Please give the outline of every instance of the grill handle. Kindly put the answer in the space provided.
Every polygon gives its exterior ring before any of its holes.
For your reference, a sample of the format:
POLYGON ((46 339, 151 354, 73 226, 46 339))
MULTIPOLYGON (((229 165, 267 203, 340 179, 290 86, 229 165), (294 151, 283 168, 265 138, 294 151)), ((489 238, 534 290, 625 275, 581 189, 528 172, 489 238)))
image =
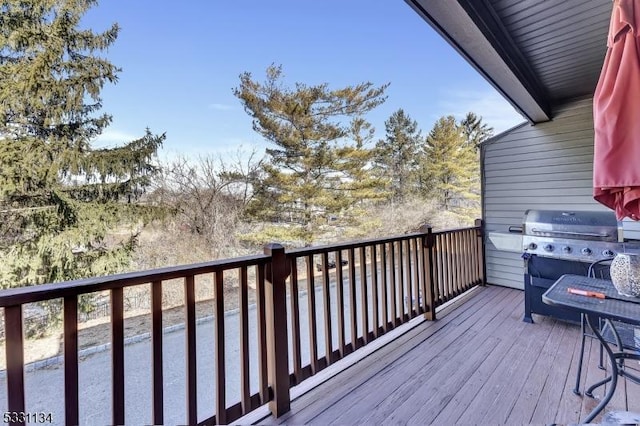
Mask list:
POLYGON ((509 226, 508 231, 508 232, 513 233, 517 233, 522 234, 523 232, 523 227, 521 226, 509 226))
POLYGON ((611 235, 607 233, 600 233, 578 232, 567 231, 553 230, 540 230, 536 228, 532 228, 532 232, 537 233, 546 233, 562 235, 580 236, 595 237, 602 238, 606 238, 611 235))

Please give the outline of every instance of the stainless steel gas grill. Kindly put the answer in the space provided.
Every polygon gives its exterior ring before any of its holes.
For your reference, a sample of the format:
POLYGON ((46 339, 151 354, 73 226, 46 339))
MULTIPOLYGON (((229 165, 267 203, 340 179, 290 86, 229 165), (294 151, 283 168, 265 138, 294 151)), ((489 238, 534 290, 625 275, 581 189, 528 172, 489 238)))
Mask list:
MULTIPOLYGON (((569 211, 529 210, 524 214, 523 227, 523 257, 525 261, 524 287, 525 291, 525 310, 524 321, 533 322, 532 313, 549 316, 560 319, 579 322, 579 315, 542 303, 542 294, 563 274, 587 275, 589 265, 596 261, 611 259, 619 252, 636 252, 640 250, 640 242, 624 241, 621 223, 617 221, 614 212, 600 211, 569 211)), ((609 278, 609 264, 594 265, 594 276, 601 278, 609 278)))

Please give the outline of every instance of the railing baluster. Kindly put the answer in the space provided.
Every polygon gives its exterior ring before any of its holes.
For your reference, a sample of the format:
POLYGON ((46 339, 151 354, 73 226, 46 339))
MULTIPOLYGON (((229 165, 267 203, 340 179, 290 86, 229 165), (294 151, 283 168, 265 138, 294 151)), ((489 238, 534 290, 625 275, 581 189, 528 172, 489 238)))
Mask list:
POLYGON ((458 244, 458 250, 457 261, 459 273, 459 295, 466 290, 467 286, 465 266, 466 261, 465 240, 465 233, 460 231, 456 232, 458 244))
POLYGON ((478 277, 481 275, 479 274, 480 268, 480 251, 478 248, 478 243, 477 238, 474 238, 473 245, 473 281, 477 283, 478 277))
POLYGON ((471 283, 469 275, 469 251, 470 253, 468 242, 469 244, 468 236, 468 232, 464 231, 461 233, 462 249, 462 258, 461 262, 462 264, 463 278, 464 286, 465 290, 469 289, 471 283))
POLYGON ((403 258, 404 252, 402 244, 402 241, 394 241, 395 251, 395 256, 394 267, 396 271, 395 296, 396 296, 396 326, 401 325, 404 321, 405 311, 404 288, 404 277, 403 258))
POLYGON ((216 422, 219 424, 226 424, 226 383, 225 360, 225 326, 224 303, 224 271, 218 271, 214 273, 215 279, 215 302, 214 306, 215 328, 215 361, 216 383, 216 422))
POLYGON ((479 256, 478 263, 478 284, 482 285, 486 285, 486 266, 484 260, 485 256, 485 252, 484 239, 483 241, 484 235, 483 233, 484 227, 482 219, 476 219, 474 224, 477 228, 476 232, 477 242, 477 248, 479 256))
MULTIPOLYGON (((331 307, 330 288, 329 283, 330 279, 329 270, 328 253, 324 252, 322 256, 323 276, 322 284, 323 298, 324 320, 325 342, 325 358, 328 366, 332 363, 332 335, 331 312, 331 307)), ((336 269, 338 266, 336 263, 336 269)))
POLYGON ((459 273, 460 287, 460 291, 461 293, 466 290, 467 285, 465 265, 466 261, 465 238, 464 232, 458 232, 458 243, 459 247, 458 258, 459 273))
POLYGON ((414 304, 412 283, 411 262, 412 253, 411 244, 411 240, 404 240, 405 250, 405 254, 404 259, 405 263, 406 291, 408 300, 406 304, 407 308, 407 319, 411 319, 415 316, 414 311, 413 304, 414 304))
POLYGON ((436 234, 436 238, 435 240, 436 244, 435 248, 436 252, 435 262, 434 266, 437 272, 437 278, 438 298, 441 304, 447 301, 446 283, 444 278, 445 260, 443 252, 444 252, 445 248, 442 234, 436 234))
POLYGON ((78 326, 77 322, 78 316, 78 303, 77 296, 65 296, 64 301, 64 363, 65 391, 65 423, 73 425, 79 424, 79 397, 78 374, 78 326))
POLYGON ((291 264, 290 287, 290 298, 292 329, 292 341, 293 345, 292 349, 294 369, 294 376, 297 384, 303 380, 302 375, 301 346, 300 331, 300 320, 299 297, 297 261, 295 257, 290 260, 291 264))
POLYGON ((455 296, 461 294, 463 286, 462 284, 461 261, 460 233, 456 232, 452 234, 453 247, 452 251, 453 255, 452 257, 452 261, 454 265, 455 273, 455 296))
POLYGON ((363 340, 365 345, 369 343, 369 326, 368 303, 368 286, 366 262, 365 250, 364 246, 359 248, 360 268, 360 275, 361 311, 361 317, 363 340))
POLYGON ((471 256, 472 251, 472 246, 471 233, 468 229, 464 231, 465 239, 465 258, 464 262, 465 266, 465 280, 467 288, 470 288, 473 284, 473 278, 471 273, 472 269, 471 256))
POLYGON ((453 241, 453 237, 451 233, 446 233, 447 249, 447 265, 449 289, 448 297, 451 299, 455 296, 455 266, 453 260, 454 252, 453 241))
POLYGON ((442 267, 443 283, 445 300, 451 300, 451 284, 450 280, 451 274, 449 264, 449 258, 450 250, 446 233, 441 235, 442 246, 442 250, 443 258, 442 267))
POLYGON ((383 243, 381 246, 381 263, 380 261, 381 269, 381 301, 382 309, 383 329, 385 333, 389 330, 389 317, 388 300, 387 295, 388 289, 387 270, 388 272, 387 257, 387 244, 383 243))
POLYGON ((258 335, 259 378, 259 391, 261 404, 265 404, 269 401, 268 382, 267 349, 265 301, 265 265, 260 265, 256 267, 258 276, 256 281, 257 303, 258 335))
MULTIPOLYGON (((24 369, 23 325, 22 312, 22 305, 5 307, 5 346, 7 370, 8 411, 13 412, 25 412, 24 369)), ((17 424, 25 424, 23 422, 17 424)))
POLYGON ((470 269, 471 277, 471 281, 474 285, 478 284, 477 279, 477 267, 476 269, 478 251, 476 242, 477 240, 475 230, 470 230, 469 236, 470 244, 471 262, 470 269))
MULTIPOLYGON (((426 307, 428 304, 428 297, 426 288, 428 276, 427 262, 425 262, 426 254, 425 255, 426 247, 426 236, 421 236, 416 239, 416 264, 418 275, 418 287, 422 297, 419 302, 419 313, 424 315, 427 311, 426 307)), ((426 225, 419 228, 422 233, 426 230, 426 225)))
POLYGON ((405 313, 407 302, 406 304, 405 291, 405 275, 404 260, 405 254, 404 245, 404 241, 401 240, 397 242, 398 248, 398 255, 397 266, 399 278, 399 285, 397 286, 397 290, 399 293, 399 320, 400 324, 405 323, 405 313))
POLYGON ((316 312, 315 291, 313 255, 306 256, 307 276, 307 292, 308 314, 309 339, 311 368, 312 374, 316 374, 319 370, 317 343, 317 325, 316 323, 317 319, 316 312))
POLYGON ((452 274, 452 296, 454 297, 459 294, 458 288, 459 289, 458 263, 457 260, 457 234, 452 232, 453 233, 449 233, 451 248, 451 253, 450 258, 452 274))
POLYGON ((372 297, 373 316, 372 320, 373 324, 373 330, 374 336, 376 339, 379 335, 379 312, 378 283, 378 277, 377 246, 378 245, 374 244, 370 246, 371 266, 372 288, 372 297))
POLYGON ((240 337, 240 361, 241 369, 240 374, 241 396, 241 404, 243 414, 247 414, 251 409, 250 397, 249 346, 249 336, 248 297, 248 276, 247 267, 244 266, 239 269, 239 293, 240 298, 239 303, 240 337))
POLYGON ((454 260, 455 254, 455 242, 453 233, 447 232, 446 235, 448 250, 448 266, 449 288, 449 298, 452 299, 456 294, 457 283, 456 280, 456 265, 454 260))
POLYGON ((153 281, 151 285, 152 294, 151 298, 152 320, 152 345, 153 397, 153 424, 164 424, 163 403, 163 338, 162 315, 162 281, 153 281))
POLYGON ((473 230, 469 234, 469 258, 470 266, 469 264, 470 282, 475 285, 476 281, 476 260, 477 262, 476 254, 477 256, 476 247, 475 234, 473 230))
POLYGON ((397 282, 396 278, 397 274, 396 257, 395 242, 391 242, 390 245, 391 252, 390 257, 391 268, 390 275, 391 280, 390 285, 391 306, 392 326, 394 327, 398 326, 397 301, 397 282))
POLYGON ((356 281, 355 258, 355 253, 353 248, 349 248, 348 251, 349 277, 349 305, 350 311, 351 333, 352 349, 355 350, 360 347, 358 336, 357 317, 356 290, 356 281))
POLYGON ((439 272, 438 276, 441 283, 442 292, 441 294, 443 299, 442 302, 446 302, 449 298, 448 280, 447 259, 447 254, 446 235, 442 234, 438 234, 438 262, 439 272))
MULTIPOLYGON (((438 236, 431 231, 430 235, 431 236, 427 235, 427 242, 431 240, 430 244, 431 244, 427 251, 428 256, 425 258, 429 263, 427 270, 428 275, 427 277, 431 276, 431 284, 433 291, 434 303, 441 304, 441 292, 439 287, 438 276, 438 251, 437 244, 438 236)), ((427 283, 427 289, 429 284, 427 283)), ((435 305, 431 307, 433 309, 435 305)))
POLYGON ((125 424, 125 398, 124 349, 124 334, 123 311, 123 288, 113 288, 111 293, 112 346, 112 386, 113 424, 125 424))
POLYGON ((188 424, 197 424, 197 382, 196 359, 197 355, 196 350, 196 324, 195 301, 195 280, 193 274, 184 278, 185 308, 185 341, 186 363, 186 396, 187 416, 186 420, 188 424))
POLYGON ((459 250, 458 261, 460 273, 460 293, 464 292, 468 287, 468 282, 466 274, 467 270, 466 268, 467 260, 467 251, 465 246, 466 242, 466 234, 463 230, 458 233, 459 250))
POLYGON ((344 300, 344 283, 342 265, 343 258, 342 257, 342 251, 338 250, 336 254, 336 284, 337 306, 338 337, 340 358, 346 356, 345 339, 345 323, 344 300))
POLYGON ((449 257, 449 248, 448 239, 446 234, 442 234, 441 238, 443 245, 442 244, 443 250, 443 278, 445 293, 445 300, 451 300, 451 295, 450 270, 448 261, 449 257))
POLYGON ((413 246, 412 254, 413 272, 413 276, 412 280, 413 290, 415 300, 413 304, 414 317, 420 314, 420 297, 425 297, 420 295, 419 286, 419 256, 420 246, 418 238, 412 238, 411 242, 413 246))
POLYGON ((460 243, 461 247, 460 258, 461 278, 463 291, 466 291, 469 287, 469 282, 467 273, 468 271, 468 256, 467 237, 467 233, 463 231, 460 234, 460 243))
POLYGON ((402 317, 403 318, 402 323, 406 322, 411 318, 412 302, 412 292, 410 280, 411 276, 410 264, 407 263, 410 256, 410 249, 408 240, 401 240, 399 244, 402 250, 402 255, 400 259, 401 264, 400 266, 403 276, 402 283, 403 295, 402 302, 404 313, 402 317))

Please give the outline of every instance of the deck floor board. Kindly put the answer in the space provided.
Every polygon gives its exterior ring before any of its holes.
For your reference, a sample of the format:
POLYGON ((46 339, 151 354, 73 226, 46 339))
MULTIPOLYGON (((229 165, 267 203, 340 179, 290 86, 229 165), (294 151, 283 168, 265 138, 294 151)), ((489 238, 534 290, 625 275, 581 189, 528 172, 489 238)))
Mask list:
POLYGON ((501 363, 505 353, 514 345, 514 338, 520 334, 524 329, 526 325, 523 321, 512 321, 521 314, 521 307, 514 308, 512 315, 504 322, 503 329, 496 332, 504 336, 494 350, 485 360, 480 366, 466 381, 464 385, 466 392, 459 392, 460 387, 453 389, 448 403, 442 407, 434 406, 425 409, 427 416, 422 416, 422 409, 415 415, 421 417, 430 423, 447 424, 455 424, 463 413, 460 407, 468 407, 478 394, 483 393, 483 389, 492 375, 501 363), (434 413, 435 417, 428 416, 429 413, 434 413))
MULTIPOLYGON (((562 339, 554 356, 553 363, 554 368, 549 367, 549 373, 546 378, 545 382, 534 407, 532 417, 530 422, 536 424, 544 423, 548 419, 558 413, 562 396, 567 389, 567 383, 571 384, 574 378, 577 370, 572 368, 576 360, 574 359, 576 340, 570 330, 565 329, 563 333, 562 339)), ((578 409, 573 412, 566 415, 573 417, 562 423, 574 423, 579 421, 577 414, 578 409)), ((572 405, 576 405, 577 401, 572 401, 572 405)), ((567 390, 572 393, 572 386, 567 390)), ((516 417, 513 415, 508 421, 516 417)))
MULTIPOLYGON (((482 424, 577 423, 598 403, 597 399, 574 395, 573 390, 580 348, 580 327, 537 315, 535 324, 523 323, 523 291, 490 286, 478 290, 467 302, 456 304, 434 322, 425 321, 404 334, 293 401, 291 411, 280 418, 266 417, 260 424, 286 423, 293 424, 482 424)), ((613 400, 604 411, 625 410, 640 411, 640 387, 623 379, 613 400)), ((587 339, 581 391, 588 384, 603 378, 606 373, 598 368, 599 346, 593 339, 587 339)), ((606 389, 602 387, 595 393, 600 398, 606 389)))

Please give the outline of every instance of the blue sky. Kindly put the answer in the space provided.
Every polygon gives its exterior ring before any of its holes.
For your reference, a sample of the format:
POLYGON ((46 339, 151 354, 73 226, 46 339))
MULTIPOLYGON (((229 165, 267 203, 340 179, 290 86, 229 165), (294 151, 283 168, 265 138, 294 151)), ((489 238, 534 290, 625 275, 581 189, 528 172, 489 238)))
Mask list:
POLYGON ((499 132, 525 120, 423 20, 402 0, 194 0, 179 2, 140 0, 103 0, 85 16, 84 25, 96 31, 104 30, 115 21, 122 27, 119 37, 105 55, 122 70, 117 84, 105 86, 102 93, 104 111, 113 115, 113 123, 96 142, 96 146, 112 146, 141 136, 146 126, 156 133, 166 132, 168 136, 160 157, 232 154, 241 146, 246 150, 256 148, 262 153, 267 144, 251 127, 251 120, 231 91, 238 85, 240 72, 248 71, 262 81, 267 66, 273 63, 282 64, 286 82, 327 83, 334 89, 368 80, 378 85, 389 82, 388 101, 366 116, 376 128, 377 137, 383 137, 385 120, 398 108, 404 108, 426 134, 439 117, 445 115, 463 116, 468 111, 474 111, 499 132))

